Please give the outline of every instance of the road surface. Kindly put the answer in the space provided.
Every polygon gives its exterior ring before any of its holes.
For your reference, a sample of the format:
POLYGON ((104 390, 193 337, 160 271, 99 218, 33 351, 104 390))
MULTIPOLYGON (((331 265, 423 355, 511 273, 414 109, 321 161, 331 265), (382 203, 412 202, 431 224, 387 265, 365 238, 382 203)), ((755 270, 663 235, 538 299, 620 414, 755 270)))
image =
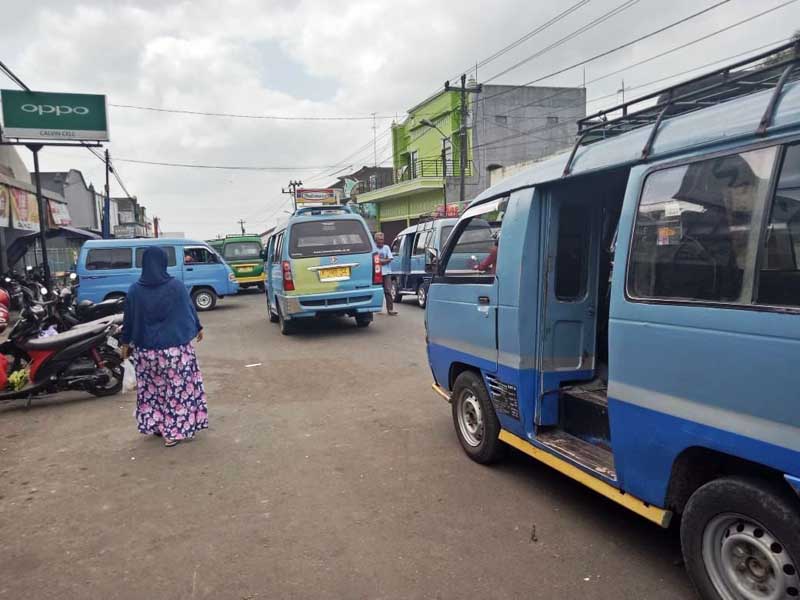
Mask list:
POLYGON ((0 599, 201 599, 334 598, 338 599, 483 598, 693 599, 681 564, 677 532, 664 531, 529 458, 516 453, 499 466, 484 468, 467 459, 455 438, 448 405, 432 392, 424 347, 423 313, 409 298, 396 317, 378 315, 369 330, 356 329, 352 319, 323 322, 286 338, 267 319, 261 294, 250 294, 222 301, 217 310, 202 315, 207 335, 198 350, 207 385, 211 427, 191 442, 166 450, 157 439, 138 435, 132 415, 135 399, 131 394, 96 400, 77 393, 59 400, 37 401, 27 412, 19 402, 0 406, 0 599))

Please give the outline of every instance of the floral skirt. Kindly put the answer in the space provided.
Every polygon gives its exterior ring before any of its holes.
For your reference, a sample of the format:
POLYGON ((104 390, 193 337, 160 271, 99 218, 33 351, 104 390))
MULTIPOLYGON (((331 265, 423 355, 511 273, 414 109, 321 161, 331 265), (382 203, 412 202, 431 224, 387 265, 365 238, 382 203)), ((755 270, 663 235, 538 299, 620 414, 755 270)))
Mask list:
POLYGON ((196 432, 208 427, 207 406, 202 376, 197 361, 194 348, 191 344, 156 350, 134 350, 133 359, 137 381, 137 406, 135 415, 140 433, 152 435, 161 435, 166 438, 179 440, 193 437, 196 432))

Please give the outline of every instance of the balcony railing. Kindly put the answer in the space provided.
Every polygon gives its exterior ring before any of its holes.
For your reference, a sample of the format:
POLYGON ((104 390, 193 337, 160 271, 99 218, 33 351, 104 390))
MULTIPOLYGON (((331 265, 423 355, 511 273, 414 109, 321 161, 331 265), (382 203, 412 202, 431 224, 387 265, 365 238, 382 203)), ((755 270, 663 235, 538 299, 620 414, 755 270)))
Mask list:
MULTIPOLYGON (((460 161, 456 160, 448 160, 444 162, 440 159, 419 159, 395 170, 395 179, 394 183, 413 180, 418 178, 431 177, 455 176, 460 174, 460 161)), ((465 170, 467 175, 472 175, 472 161, 467 161, 465 170)))

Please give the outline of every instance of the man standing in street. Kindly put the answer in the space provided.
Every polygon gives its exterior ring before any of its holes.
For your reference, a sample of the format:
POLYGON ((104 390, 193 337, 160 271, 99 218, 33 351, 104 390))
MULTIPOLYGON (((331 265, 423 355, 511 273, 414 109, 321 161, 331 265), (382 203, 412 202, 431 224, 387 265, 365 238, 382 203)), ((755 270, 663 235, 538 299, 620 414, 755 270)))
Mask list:
POLYGON ((392 284, 392 275, 391 264, 393 257, 390 247, 385 242, 384 234, 378 231, 375 235, 375 241, 378 248, 378 252, 381 265, 384 293, 386 301, 387 314, 393 316, 398 314, 394 310, 391 288, 392 284))

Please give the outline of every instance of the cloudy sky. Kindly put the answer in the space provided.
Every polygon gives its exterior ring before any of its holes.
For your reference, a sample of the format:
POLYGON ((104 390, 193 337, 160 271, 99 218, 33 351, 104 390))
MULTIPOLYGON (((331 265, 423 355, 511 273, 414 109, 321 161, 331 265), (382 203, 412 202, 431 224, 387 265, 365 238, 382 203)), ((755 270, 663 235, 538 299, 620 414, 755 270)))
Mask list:
MULTIPOLYGON (((442 83, 479 63, 571 6, 581 5, 565 18, 478 69, 478 80, 485 81, 620 6, 618 14, 491 81, 496 84, 523 84, 651 32, 717 3, 721 0, 570 0, 562 2, 526 0, 247 0, 171 2, 160 0, 81 1, 41 0, 30 2, 3 0, 0 12, 0 57, 31 89, 107 94, 109 104, 205 112, 281 117, 363 117, 352 120, 253 119, 159 112, 119 106, 110 106, 111 152, 126 188, 146 206, 150 216, 160 216, 165 231, 183 231, 190 237, 207 238, 235 231, 240 217, 249 231, 261 232, 290 206, 281 189, 291 179, 301 179, 309 186, 324 186, 336 180, 333 175, 374 162, 372 114, 377 114, 377 161, 390 164, 389 127, 393 118, 440 88, 442 83), (270 168, 256 171, 182 168, 139 164, 122 160, 270 168)), ((589 64, 542 81, 542 85, 580 85, 586 77, 590 111, 610 105, 623 80, 629 95, 657 89, 650 82, 789 38, 800 22, 800 1, 789 2, 786 6, 679 51, 662 53, 784 3, 788 0, 730 0, 700 17, 589 64), (596 82, 592 80, 654 56, 658 58, 596 82)), ((46 149, 42 154, 42 170, 80 169, 98 187, 103 184, 103 165, 84 149, 46 149)), ((0 87, 13 88, 11 81, 2 80, 0 87)), ((122 193, 114 181, 112 195, 122 193)))

